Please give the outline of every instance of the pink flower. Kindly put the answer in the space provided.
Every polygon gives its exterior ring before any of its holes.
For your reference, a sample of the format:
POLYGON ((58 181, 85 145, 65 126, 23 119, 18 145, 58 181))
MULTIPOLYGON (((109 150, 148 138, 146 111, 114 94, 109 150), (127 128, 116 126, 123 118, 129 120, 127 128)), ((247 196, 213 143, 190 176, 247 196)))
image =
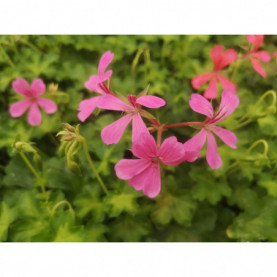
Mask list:
POLYGON ((51 100, 44 98, 40 97, 40 95, 44 94, 45 90, 45 86, 44 82, 40 79, 35 79, 32 83, 30 88, 27 81, 21 78, 17 78, 16 80, 12 82, 12 86, 15 91, 23 96, 25 99, 14 103, 10 106, 9 111, 10 115, 15 118, 22 116, 28 108, 29 110, 27 120, 30 125, 35 126, 39 125, 41 122, 41 113, 39 109, 39 105, 46 113, 51 114, 55 113, 57 110, 57 105, 51 100))
POLYGON ((114 144, 119 142, 124 131, 128 124, 132 121, 132 141, 134 142, 139 139, 142 132, 148 132, 147 128, 141 117, 140 112, 142 112, 141 105, 145 106, 149 108, 158 108, 163 106, 167 103, 164 100, 156 96, 144 95, 138 98, 134 95, 128 95, 128 104, 124 102, 118 98, 110 94, 105 94, 98 103, 98 107, 103 109, 121 111, 127 113, 123 117, 109 125, 104 128, 101 133, 101 137, 104 143, 108 145, 110 144, 114 144))
POLYGON ((140 139, 133 143, 132 148, 132 153, 140 159, 122 159, 115 165, 115 169, 117 177, 124 180, 128 180, 130 186, 134 187, 136 191, 142 190, 144 194, 151 198, 155 197, 160 193, 161 187, 160 164, 173 165, 177 165, 186 160, 194 160, 198 157, 197 153, 190 153, 186 153, 182 143, 177 141, 176 137, 170 137, 164 140, 160 148, 158 149, 153 136, 149 132, 141 133, 140 139), (197 155, 193 158, 193 154, 197 155))
POLYGON ((270 57, 269 53, 265 51, 257 51, 258 49, 261 45, 264 39, 264 35, 247 35, 247 40, 252 44, 254 44, 254 49, 247 54, 246 57, 249 57, 252 63, 252 65, 255 71, 265 78, 266 76, 266 72, 264 68, 262 67, 261 66, 259 62, 261 61, 264 62, 269 62, 271 58, 270 57))
POLYGON ((229 91, 223 91, 220 105, 218 110, 216 114, 214 114, 214 110, 210 102, 208 101, 202 96, 198 94, 192 94, 190 99, 189 104, 193 111, 206 115, 208 117, 203 123, 198 125, 201 127, 201 131, 189 140, 184 144, 186 148, 192 151, 200 151, 203 147, 207 139, 207 153, 206 158, 208 163, 212 169, 217 169, 221 167, 222 161, 220 157, 217 152, 217 145, 213 133, 217 135, 223 142, 232 148, 236 148, 236 144, 237 140, 236 135, 232 132, 216 125, 228 116, 235 110, 239 103, 239 99, 238 96, 229 91))
POLYGON ((78 116, 79 120, 83 122, 88 118, 97 106, 98 101, 100 100, 103 95, 112 93, 108 88, 104 82, 110 78, 112 74, 112 70, 105 71, 108 66, 111 62, 113 60, 114 54, 109 51, 108 51, 104 53, 100 59, 98 67, 98 75, 91 75, 88 81, 86 81, 84 85, 87 89, 98 93, 102 95, 101 96, 97 96, 80 102, 78 112, 79 110, 78 116))
POLYGON ((212 48, 211 53, 211 58, 213 62, 214 67, 212 71, 206 74, 196 76, 192 80, 192 85, 194 89, 198 89, 205 83, 209 82, 209 85, 204 93, 204 97, 208 99, 212 99, 216 98, 217 94, 217 82, 220 82, 224 90, 229 90, 235 93, 236 91, 236 86, 224 76, 221 72, 222 69, 237 59, 237 54, 234 49, 227 49, 223 54, 223 45, 217 45, 212 48))

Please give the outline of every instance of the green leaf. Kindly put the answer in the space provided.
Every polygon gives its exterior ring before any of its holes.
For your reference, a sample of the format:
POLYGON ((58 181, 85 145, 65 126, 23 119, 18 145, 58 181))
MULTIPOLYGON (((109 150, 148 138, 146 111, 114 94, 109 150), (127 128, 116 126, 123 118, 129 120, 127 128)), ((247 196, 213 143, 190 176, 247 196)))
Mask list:
POLYGON ((6 240, 8 236, 8 230, 11 223, 15 220, 17 216, 17 212, 15 206, 14 208, 10 208, 5 202, 2 202, 1 205, 0 212, 1 210, 0 217, 0 241, 6 241, 6 240))
POLYGON ((248 204, 245 208, 244 212, 237 217, 235 219, 232 225, 227 229, 227 235, 231 238, 236 239, 240 241, 277 241, 277 199, 272 197, 264 197, 261 199, 255 199, 258 205, 254 206, 248 204))
POLYGON ((206 199, 213 205, 220 201, 223 196, 230 196, 231 194, 231 190, 226 180, 222 177, 219 179, 215 179, 215 178, 210 172, 204 171, 200 168, 193 168, 190 172, 189 174, 192 179, 196 182, 193 186, 192 190, 192 194, 193 198, 202 201, 206 199))
POLYGON ((107 240, 105 236, 105 234, 109 232, 109 227, 106 225, 101 224, 97 224, 93 222, 90 222, 86 227, 86 229, 88 233, 88 241, 91 242, 106 242, 107 240))
POLYGON ((159 197, 156 205, 151 214, 152 221, 158 224, 165 225, 171 223, 169 222, 173 219, 178 223, 185 226, 190 226, 191 222, 194 212, 197 206, 196 204, 187 193, 183 195, 175 196, 168 193, 164 193, 159 197))
POLYGON ((2 182, 6 185, 4 186, 13 187, 17 187, 30 188, 34 187, 34 177, 31 171, 30 170, 19 155, 16 155, 11 159, 9 163, 6 167, 6 174, 2 182))
POLYGON ((131 194, 122 192, 119 194, 114 194, 110 196, 107 196, 105 200, 106 204, 111 206, 111 208, 109 212, 109 217, 118 217, 121 213, 125 212, 130 214, 134 214, 136 213, 138 208, 138 203, 137 205, 136 200, 137 196, 135 194, 131 194))
POLYGON ((81 219, 91 213, 92 219, 93 217, 94 222, 100 222, 104 221, 106 208, 102 201, 99 198, 100 192, 99 187, 98 189, 99 184, 93 184, 95 185, 91 185, 84 187, 83 192, 82 194, 78 195, 74 201, 74 204, 76 207, 77 216, 81 218, 81 219))
POLYGON ((110 234, 109 232, 110 240, 113 241, 118 242, 122 241, 127 242, 136 242, 141 241, 143 237, 149 233, 151 229, 150 228, 149 223, 144 219, 136 218, 129 216, 124 216, 122 217, 118 217, 115 221, 110 224, 110 234))
POLYGON ((44 162, 43 171, 43 176, 47 181, 47 187, 52 188, 58 189, 62 189, 66 191, 74 189, 78 189, 78 184, 80 184, 81 180, 81 178, 72 173, 68 168, 65 158, 60 159, 56 158, 51 158, 44 162))
POLYGON ((83 242, 87 240, 87 235, 85 231, 83 226, 77 226, 79 227, 73 226, 68 225, 70 224, 67 224, 60 226, 53 241, 56 242, 83 242))
POLYGON ((275 180, 276 180, 276 175, 275 175, 268 173, 263 173, 265 174, 261 175, 259 181, 258 179, 258 184, 266 189, 269 195, 273 196, 277 198, 277 184, 275 180))
POLYGON ((276 125, 277 127, 277 122, 276 115, 270 115, 265 117, 257 119, 260 128, 263 134, 271 136, 277 136, 277 130, 276 125))

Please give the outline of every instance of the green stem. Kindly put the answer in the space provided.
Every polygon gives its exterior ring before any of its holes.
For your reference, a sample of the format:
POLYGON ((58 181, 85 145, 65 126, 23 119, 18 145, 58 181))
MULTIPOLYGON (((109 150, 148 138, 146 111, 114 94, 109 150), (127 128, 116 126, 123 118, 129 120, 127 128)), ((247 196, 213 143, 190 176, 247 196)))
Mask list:
POLYGON ((51 140, 56 147, 60 145, 59 144, 55 137, 54 137, 52 133, 49 133, 50 140, 51 140))
POLYGON ((58 207, 64 204, 68 206, 70 212, 71 212, 73 219, 74 221, 75 219, 75 213, 73 209, 71 204, 66 200, 61 200, 63 201, 58 202, 53 208, 51 212, 52 217, 55 213, 58 207))
POLYGON ((43 52, 39 50, 36 46, 31 43, 23 38, 22 39, 21 37, 19 41, 24 44, 28 46, 35 51, 36 51, 41 54, 43 54, 43 52))
POLYGON ((40 179, 40 175, 38 173, 34 168, 30 162, 29 161, 25 154, 23 152, 19 152, 20 155, 26 164, 32 172, 36 177, 38 179, 40 179))
MULTIPOLYGON (((272 90, 270 90, 266 92, 260 97, 251 110, 256 110, 260 104, 264 99, 266 97, 269 95, 273 96, 272 97, 272 102, 270 106, 271 108, 271 106, 275 107, 276 105, 277 99, 276 92, 272 90)), ((248 111, 240 120, 241 121, 245 120, 248 117, 249 113, 248 111)), ((267 115, 267 113, 265 112, 258 115, 260 117, 267 115)))
POLYGON ((91 158, 88 150, 86 139, 84 137, 80 136, 80 138, 82 142, 84 151, 87 159, 89 163, 92 170, 100 184, 105 193, 108 195, 108 191, 105 185, 97 171, 91 158))
POLYGON ((248 149, 246 153, 249 154, 253 148, 254 148, 259 144, 263 144, 264 148, 264 152, 263 154, 265 157, 268 153, 269 147, 268 148, 268 143, 263 139, 258 139, 260 140, 255 141, 248 149))
POLYGON ((235 79, 235 77, 238 71, 239 66, 241 62, 241 58, 238 58, 236 62, 235 67, 232 74, 231 80, 234 81, 235 79))
POLYGON ((234 128, 231 130, 236 130, 252 122, 252 121, 253 120, 250 119, 246 120, 247 121, 241 123, 241 124, 238 125, 234 128))
POLYGON ((19 153, 21 157, 24 161, 28 167, 30 169, 37 179, 39 184, 41 187, 41 188, 46 200, 46 202, 48 202, 48 198, 47 197, 45 188, 44 183, 40 175, 39 174, 32 165, 26 156, 23 152, 19 152, 19 153))
POLYGON ((13 67, 16 66, 14 64, 4 49, 0 44, 0 49, 2 53, 6 58, 7 59, 9 64, 13 67))

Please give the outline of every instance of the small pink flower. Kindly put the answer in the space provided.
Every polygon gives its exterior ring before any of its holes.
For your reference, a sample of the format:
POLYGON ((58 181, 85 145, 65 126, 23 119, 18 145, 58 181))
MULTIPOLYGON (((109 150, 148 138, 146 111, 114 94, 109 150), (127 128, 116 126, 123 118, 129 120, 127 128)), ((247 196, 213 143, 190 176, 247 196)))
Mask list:
MULTIPOLYGON (((140 159, 122 159, 115 165, 115 169, 117 177, 124 180, 128 180, 130 186, 134 187, 136 191, 142 190, 144 194, 151 198, 155 197, 160 193, 161 187, 160 164, 173 165, 177 165, 186 160, 192 160, 192 153, 186 154, 183 144, 177 141, 176 137, 170 137, 164 140, 160 148, 158 149, 153 136, 149 132, 141 133, 140 139, 133 143, 132 148, 133 155, 140 159)), ((194 152, 197 159, 198 155, 194 152)))
POLYGON ((260 65, 260 61, 265 62, 269 62, 271 58, 270 57, 269 53, 265 51, 257 51, 263 42, 264 38, 264 35, 247 35, 247 40, 252 44, 254 44, 254 49, 249 52, 246 56, 247 57, 249 57, 252 63, 252 65, 255 71, 265 78, 266 76, 266 72, 264 68, 260 65))
POLYGON ((192 80, 192 85, 194 89, 198 89, 205 83, 209 82, 208 87, 204 93, 204 97, 208 99, 212 99, 216 98, 217 94, 217 82, 220 82, 224 90, 229 90, 235 93, 236 91, 236 85, 227 79, 221 72, 222 69, 230 64, 237 59, 237 54, 234 49, 227 49, 223 54, 223 45, 217 45, 212 48, 211 53, 211 58, 213 62, 214 67, 212 71, 206 74, 196 76, 192 80))
POLYGON ((103 95, 112 93, 108 88, 104 82, 110 78, 112 74, 112 70, 105 71, 108 66, 112 61, 114 56, 114 54, 109 51, 108 51, 104 53, 100 59, 98 67, 98 75, 91 75, 88 81, 86 81, 84 85, 87 89, 98 93, 102 95, 101 96, 97 96, 80 102, 78 112, 79 110, 78 116, 79 120, 83 122, 88 118, 97 106, 98 101, 100 100, 103 95))
POLYGON ((237 95, 229 91, 223 91, 220 105, 218 111, 214 116, 214 110, 210 102, 208 101, 202 96, 198 94, 192 94, 190 99, 189 104, 193 111, 206 115, 208 117, 203 123, 198 125, 201 127, 201 131, 189 140, 184 144, 186 148, 192 151, 200 151, 204 145, 207 139, 207 153, 206 158, 208 163, 212 169, 217 169, 221 167, 222 161, 220 157, 217 152, 217 145, 213 133, 217 135, 225 144, 232 148, 236 148, 236 144, 237 140, 236 135, 232 132, 216 125, 232 113, 237 107, 239 103, 239 99, 237 95))
POLYGON ((39 105, 46 113, 51 114, 55 113, 57 110, 57 105, 51 100, 44 98, 40 97, 40 95, 44 94, 45 90, 45 86, 44 82, 40 79, 35 79, 32 83, 30 88, 27 81, 21 78, 17 78, 16 80, 12 82, 12 86, 15 91, 23 96, 25 99, 14 103, 10 106, 9 111, 10 115, 15 118, 22 116, 28 108, 29 110, 27 120, 30 125, 35 126, 39 125, 41 122, 41 113, 39 109, 39 105))
POLYGON ((98 107, 103 109, 121 111, 127 113, 123 117, 109 125, 104 128, 101 133, 101 137, 104 143, 108 145, 110 144, 114 144, 119 142, 124 131, 128 124, 132 121, 132 141, 134 142, 140 138, 140 133, 148 131, 146 126, 141 117, 140 113, 142 110, 141 105, 145 106, 149 108, 158 108, 163 106, 167 103, 162 99, 155 96, 145 95, 138 98, 134 95, 128 95, 128 104, 124 102, 118 98, 110 94, 105 94, 98 103, 98 107))

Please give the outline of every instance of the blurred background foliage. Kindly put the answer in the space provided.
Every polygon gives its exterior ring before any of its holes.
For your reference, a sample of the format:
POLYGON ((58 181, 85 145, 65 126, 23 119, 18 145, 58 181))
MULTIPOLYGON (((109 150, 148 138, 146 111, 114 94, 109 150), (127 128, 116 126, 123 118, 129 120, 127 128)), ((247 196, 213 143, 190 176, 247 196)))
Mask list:
MULTIPOLYGON (((192 112, 187 103, 192 92, 191 79, 211 68, 210 51, 214 45, 221 44, 226 48, 232 47, 239 53, 244 53, 244 47, 249 45, 245 36, 174 35, 104 36, 45 35, 27 36, 0 36, 0 241, 45 241, 92 242, 96 241, 151 242, 168 242, 277 241, 277 118, 275 112, 276 107, 268 109, 272 102, 270 94, 255 106, 259 98, 268 90, 277 90, 277 62, 273 60, 265 66, 268 76, 264 79, 253 70, 250 60, 242 61, 237 68, 236 62, 225 71, 228 77, 237 84, 240 106, 222 125, 235 132, 238 138, 238 149, 234 150, 219 142, 218 149, 224 165, 218 170, 212 171, 205 161, 205 149, 195 163, 186 163, 163 171, 161 195, 154 199, 150 199, 130 187, 127 182, 118 179, 115 175, 114 164, 123 157, 131 158, 131 132, 129 127, 118 145, 106 146, 100 139, 100 130, 120 117, 120 112, 102 111, 96 110, 92 116, 80 126, 80 132, 87 139, 89 150, 99 172, 110 191, 108 196, 104 195, 81 150, 77 153, 82 175, 74 174, 68 169, 65 157, 57 155, 60 143, 55 134, 62 129, 62 122, 68 122, 74 125, 78 124, 77 110, 80 100, 96 95, 86 90, 84 84, 91 74, 96 74, 99 59, 105 51, 110 50, 116 55, 110 67, 113 71, 111 88, 125 95, 138 93, 150 84, 149 94, 161 96, 168 104, 154 113, 162 123, 203 120, 201 115, 192 112), (16 100, 16 94, 11 87, 11 82, 19 76, 31 82, 34 78, 41 77, 47 85, 58 84, 58 92, 48 87, 48 95, 59 105, 59 111, 53 115, 43 114, 42 125, 33 128, 27 124, 25 116, 13 120, 8 113, 8 106, 16 100), (45 181, 46 193, 42 193, 37 180, 13 146, 16 141, 32 142, 35 150, 41 158, 35 159, 32 152, 25 154, 45 181), (247 121, 244 126, 242 119, 245 115, 247 121)), ((181 127, 165 131, 164 136, 176 135, 179 141, 184 142, 196 132, 188 127, 181 127)), ((277 48, 277 36, 266 36, 262 48, 272 54, 277 48)), ((217 106, 220 99, 221 90, 213 104, 217 106)))

